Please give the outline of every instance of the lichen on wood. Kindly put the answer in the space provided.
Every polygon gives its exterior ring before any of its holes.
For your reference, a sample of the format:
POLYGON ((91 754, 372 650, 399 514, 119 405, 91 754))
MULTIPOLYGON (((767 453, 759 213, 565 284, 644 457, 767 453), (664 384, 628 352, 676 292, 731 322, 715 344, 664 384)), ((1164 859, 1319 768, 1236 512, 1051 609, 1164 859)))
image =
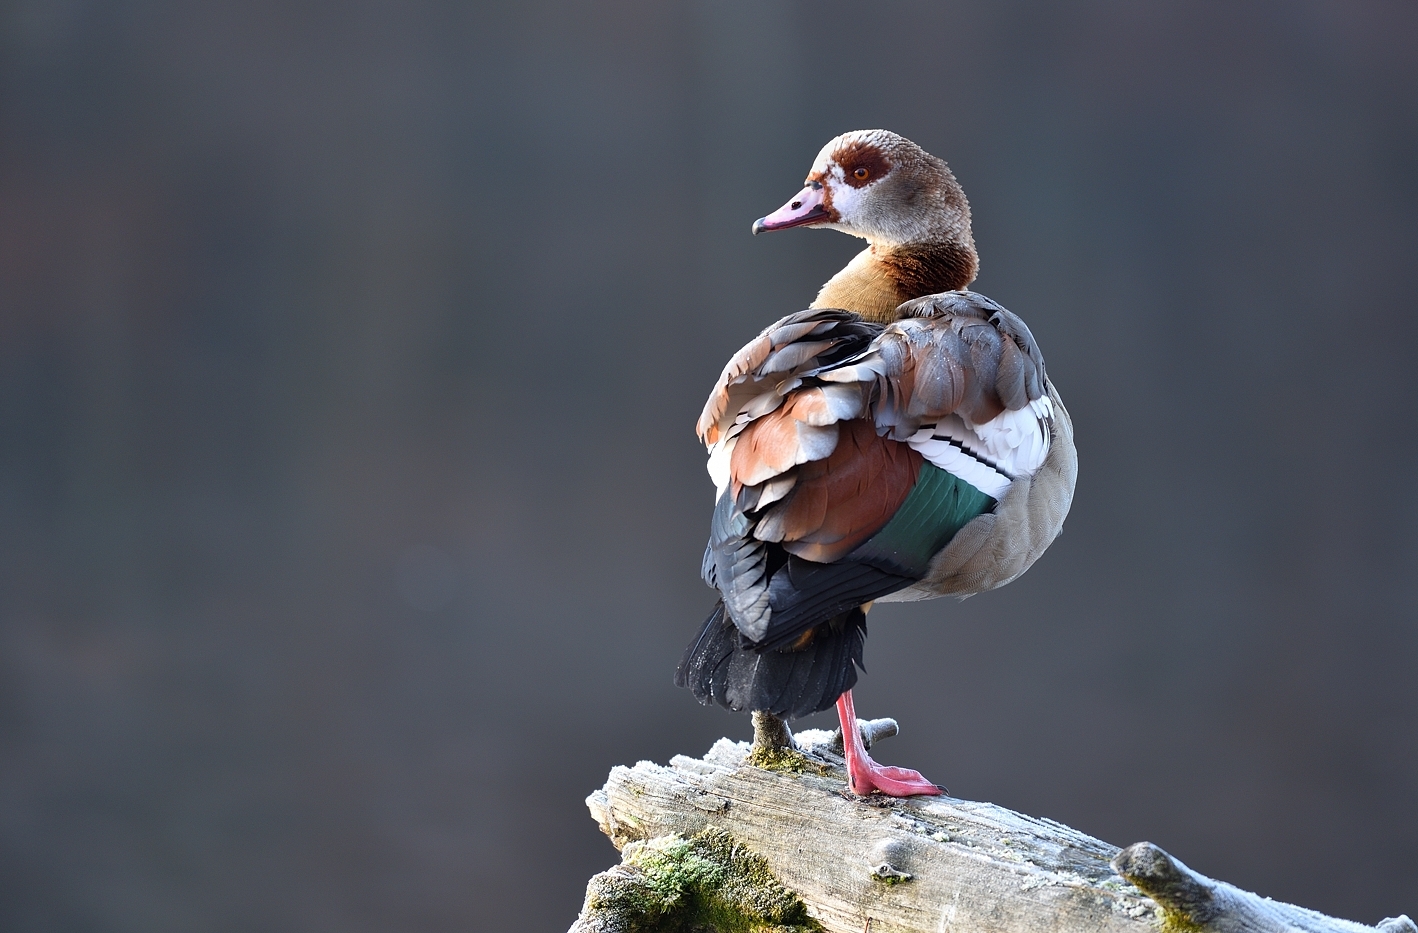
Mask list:
POLYGON ((1418 933, 1418 927, 1406 915, 1385 919, 1374 927, 1330 917, 1308 909, 1263 898, 1225 883, 1207 878, 1192 870, 1151 842, 1139 842, 1121 851, 1111 861, 1116 871, 1154 900, 1160 907, 1163 933, 1246 933, 1250 931, 1284 930, 1288 933, 1363 933, 1377 929, 1381 933, 1418 933))

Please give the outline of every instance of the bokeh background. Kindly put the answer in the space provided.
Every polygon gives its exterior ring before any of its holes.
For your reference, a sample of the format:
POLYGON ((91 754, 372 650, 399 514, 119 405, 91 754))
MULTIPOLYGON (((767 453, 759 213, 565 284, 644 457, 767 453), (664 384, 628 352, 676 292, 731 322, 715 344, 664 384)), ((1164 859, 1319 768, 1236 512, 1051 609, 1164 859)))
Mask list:
POLYGON ((670 675, 713 598, 697 577, 712 495, 691 425, 723 360, 767 322, 799 307, 859 246, 838 234, 802 231, 750 238, 749 223, 794 193, 821 143, 845 129, 888 126, 948 159, 971 197, 984 270, 976 286, 1028 320, 1076 421, 1082 476, 1065 534, 1031 573, 999 593, 874 612, 858 710, 904 724, 883 753, 968 796, 1064 821, 1119 845, 1150 839, 1209 875, 1366 923, 1418 907, 1418 372, 1418 6, 1404 0, 1155 3, 537 2, 130 2, 14 0, 0 14, 0 926, 9 931, 416 931, 565 929, 591 876, 618 860, 582 804, 614 764, 703 752, 718 735, 748 737, 748 719, 696 706, 670 675))

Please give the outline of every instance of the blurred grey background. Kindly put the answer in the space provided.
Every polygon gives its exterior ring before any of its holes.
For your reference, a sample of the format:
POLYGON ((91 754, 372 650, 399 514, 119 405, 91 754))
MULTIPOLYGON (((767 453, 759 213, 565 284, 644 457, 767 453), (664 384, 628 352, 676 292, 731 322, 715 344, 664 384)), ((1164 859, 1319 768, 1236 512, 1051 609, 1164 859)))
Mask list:
POLYGON ((793 195, 821 143, 847 128, 891 127, 949 160, 971 198, 984 271, 976 286, 1029 321, 1076 422, 1082 474, 1067 531, 1036 569, 1002 592, 874 612, 858 711, 903 722, 882 755, 977 798, 1066 822, 1117 844, 1153 840, 1202 872, 1366 923, 1418 907, 1418 418, 1418 5, 1398 0, 1057 4, 1008 2, 190 3, 15 0, 0 18, 0 922, 5 931, 341 931, 564 930, 591 875, 618 860, 582 804, 614 764, 703 752, 718 735, 748 737, 748 718, 699 707, 670 681, 683 647, 713 601, 697 574, 713 495, 691 427, 723 360, 769 320, 801 307, 860 244, 838 234, 797 231, 752 239, 749 223, 793 195))

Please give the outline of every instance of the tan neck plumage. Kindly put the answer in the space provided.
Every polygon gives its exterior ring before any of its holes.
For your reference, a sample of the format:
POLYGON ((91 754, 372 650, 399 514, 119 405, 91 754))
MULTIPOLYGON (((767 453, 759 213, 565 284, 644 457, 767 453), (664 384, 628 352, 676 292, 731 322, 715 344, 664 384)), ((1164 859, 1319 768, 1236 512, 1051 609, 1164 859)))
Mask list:
POLYGON ((906 299, 900 298, 900 289, 885 265, 877 260, 870 246, 853 258, 847 265, 824 284, 812 304, 811 308, 835 308, 856 312, 866 319, 881 323, 893 321, 897 316, 895 310, 906 299))
POLYGON ((907 246, 885 249, 870 246, 857 255, 822 287, 811 308, 835 308, 852 311, 871 321, 886 323, 898 319, 896 308, 903 302, 926 295, 966 287, 976 276, 978 261, 972 242, 931 244, 927 246, 907 246))

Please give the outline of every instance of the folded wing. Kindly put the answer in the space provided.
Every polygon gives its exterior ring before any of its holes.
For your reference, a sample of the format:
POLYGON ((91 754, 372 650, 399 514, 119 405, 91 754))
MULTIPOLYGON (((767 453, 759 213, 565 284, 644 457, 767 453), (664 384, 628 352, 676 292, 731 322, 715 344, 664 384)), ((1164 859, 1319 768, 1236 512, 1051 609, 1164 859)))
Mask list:
POLYGON ((730 360, 704 409, 697 430, 710 449, 710 472, 720 490, 703 571, 707 581, 721 589, 728 616, 747 642, 762 647, 781 647, 834 615, 910 586, 925 575, 930 559, 968 522, 992 509, 1015 479, 1035 472, 1048 453, 1052 413, 1042 358, 1023 321, 982 295, 951 291, 906 303, 900 320, 883 327, 836 309, 799 312, 772 325, 730 360))

